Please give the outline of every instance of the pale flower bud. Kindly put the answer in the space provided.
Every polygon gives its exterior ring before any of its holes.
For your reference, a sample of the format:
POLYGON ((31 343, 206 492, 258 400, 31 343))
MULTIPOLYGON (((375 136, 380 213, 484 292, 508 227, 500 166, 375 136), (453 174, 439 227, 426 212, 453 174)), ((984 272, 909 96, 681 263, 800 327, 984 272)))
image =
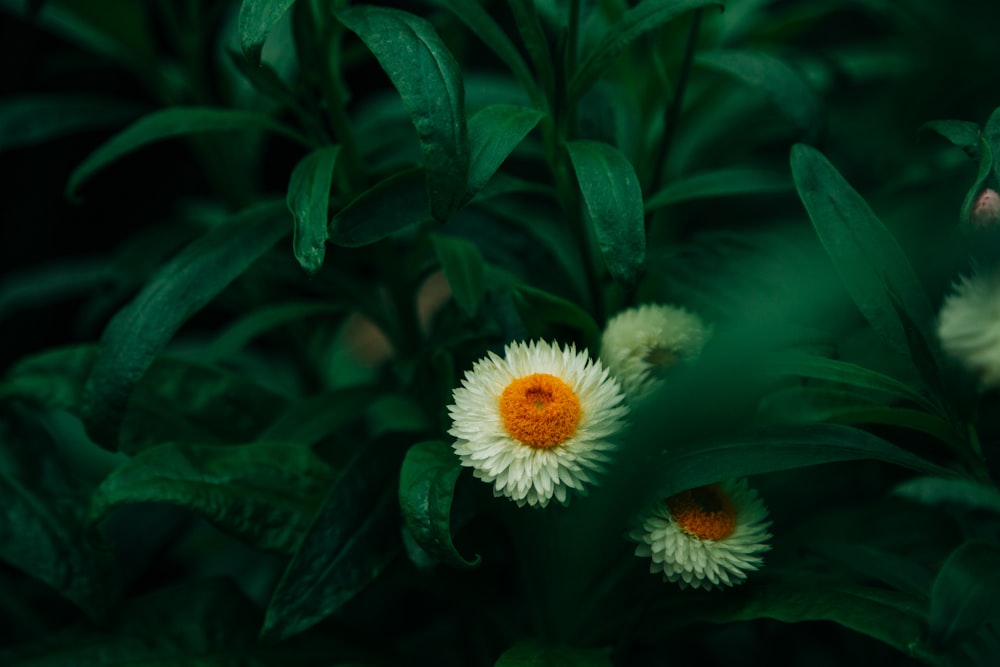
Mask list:
POLYGON ((970 215, 971 222, 976 229, 985 229, 997 226, 1000 221, 1000 194, 990 188, 986 188, 978 196, 972 208, 970 215))

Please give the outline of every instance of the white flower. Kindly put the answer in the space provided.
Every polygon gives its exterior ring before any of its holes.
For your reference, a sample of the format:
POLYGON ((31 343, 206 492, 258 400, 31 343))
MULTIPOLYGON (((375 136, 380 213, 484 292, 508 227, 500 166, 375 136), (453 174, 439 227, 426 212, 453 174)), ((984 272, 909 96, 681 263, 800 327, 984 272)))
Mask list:
POLYGON ((680 361, 697 359, 712 330, 697 316, 679 307, 667 305, 646 304, 619 313, 609 320, 602 337, 601 360, 621 383, 630 398, 640 398, 656 388, 660 382, 658 372, 680 361))
POLYGON ((939 315, 938 334, 944 350, 968 368, 978 373, 984 386, 1000 386, 1000 272, 995 272, 990 276, 976 276, 964 278, 955 288, 955 292, 946 299, 939 315))
POLYGON ((639 543, 635 551, 636 556, 651 558, 650 572, 662 572, 664 581, 677 582, 683 589, 688 587, 710 589, 736 585, 744 581, 748 572, 758 569, 764 561, 760 555, 771 548, 765 541, 771 536, 766 530, 770 525, 766 508, 744 479, 695 488, 667 498, 648 510, 640 519, 640 527, 630 532, 630 537, 639 543))
POLYGON ((518 504, 545 507, 553 497, 567 505, 570 489, 586 494, 585 485, 594 483, 594 473, 601 473, 615 445, 612 439, 622 428, 627 411, 619 385, 600 364, 573 346, 563 347, 541 341, 509 344, 502 357, 492 353, 476 362, 453 393, 453 404, 448 408, 453 424, 449 432, 457 440, 452 444, 463 465, 472 468, 475 476, 494 485, 494 496, 506 496, 518 504))

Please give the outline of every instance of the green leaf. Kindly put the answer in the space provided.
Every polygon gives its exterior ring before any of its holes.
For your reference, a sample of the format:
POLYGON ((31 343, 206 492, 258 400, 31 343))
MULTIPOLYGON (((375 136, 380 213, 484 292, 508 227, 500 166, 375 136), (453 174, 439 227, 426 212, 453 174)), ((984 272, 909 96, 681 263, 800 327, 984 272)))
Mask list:
POLYGON ((198 133, 232 131, 269 131, 284 135, 304 145, 309 143, 287 126, 264 114, 249 111, 206 107, 172 107, 151 113, 139 119, 101 145, 76 167, 70 175, 66 189, 67 196, 73 199, 81 185, 97 172, 126 155, 155 142, 175 137, 198 133))
POLYGON ((869 577, 887 584, 902 592, 913 594, 924 599, 929 598, 933 578, 930 572, 916 562, 881 549, 865 545, 831 541, 811 546, 823 555, 840 562, 869 577))
POLYGON ((599 351, 601 333, 592 316, 582 308, 569 300, 522 283, 515 288, 514 297, 517 308, 532 334, 538 334, 542 324, 555 323, 567 325, 579 330, 590 352, 599 351))
POLYGON ((89 95, 54 94, 8 97, 0 105, 0 150, 24 147, 86 131, 116 127, 134 119, 142 112, 142 107, 133 102, 114 98, 89 95))
POLYGON ((479 110, 469 121, 469 134, 471 158, 465 197, 470 200, 477 195, 517 146, 534 128, 544 115, 539 110, 513 105, 493 105, 479 110))
POLYGON ((88 344, 64 347, 45 351, 21 360, 8 371, 0 384, 0 400, 9 399, 25 400, 51 408, 79 413, 84 385, 97 356, 97 346, 88 344))
POLYGON ((462 469, 458 459, 448 444, 442 441, 426 441, 414 445, 408 450, 401 469, 399 487, 399 501, 406 524, 415 540, 423 550, 446 565, 465 568, 477 566, 481 559, 477 554, 473 560, 466 560, 454 546, 451 536, 451 508, 455 485, 462 469))
POLYGON ((474 243, 454 236, 432 235, 432 241, 454 299, 463 312, 470 317, 474 317, 486 292, 485 261, 474 243))
POLYGON ((665 206, 693 200, 729 196, 783 192, 793 188, 787 174, 750 169, 732 168, 700 173, 673 181, 648 199, 645 205, 646 215, 665 206))
MULTIPOLYGON (((173 587, 160 589, 123 603, 108 622, 102 625, 79 624, 52 634, 37 642, 0 651, 0 663, 10 667, 59 667, 67 664, 76 667, 219 667, 238 664, 253 667, 272 663, 251 658, 261 650, 254 649, 255 631, 260 621, 255 605, 243 595, 231 580, 218 577, 189 579, 173 587)), ((282 665, 308 664, 294 661, 292 652, 282 652, 282 665)))
POLYGON ((596 45, 586 48, 589 54, 571 80, 569 96, 571 100, 579 99, 614 62, 617 58, 629 45, 643 34, 668 22, 681 14, 690 10, 711 5, 723 7, 724 2, 709 0, 644 0, 625 12, 620 21, 611 27, 596 45))
POLYGON ((375 391, 369 388, 355 388, 351 387, 328 392, 297 401, 279 416, 260 437, 262 440, 292 442, 306 446, 311 446, 320 442, 326 437, 363 416, 365 410, 375 398, 375 391))
POLYGON ((426 432, 431 428, 426 414, 419 404, 410 396, 395 394, 384 394, 369 404, 366 414, 368 425, 368 433, 371 438, 377 438, 388 433, 413 433, 426 432))
POLYGON ((314 274, 323 264, 328 233, 329 201, 334 168, 340 149, 338 145, 315 150, 300 160, 292 172, 288 189, 286 203, 294 218, 293 248, 296 259, 307 273, 314 274))
POLYGON ((431 25, 427 21, 404 11, 372 6, 356 6, 337 11, 337 16, 347 28, 358 35, 375 56, 399 93, 415 127, 424 154, 430 209, 434 219, 446 221, 462 205, 469 167, 469 144, 464 104, 464 88, 459 65, 431 25))
POLYGON ((1000 490, 975 480, 952 478, 920 477, 902 483, 893 489, 893 495, 926 505, 948 505, 960 507, 970 510, 984 510, 1000 514, 1000 490))
POLYGON ((535 1, 529 0, 508 0, 508 5, 514 18, 523 43, 536 70, 542 89, 545 93, 548 100, 553 100, 555 96, 556 77, 552 59, 552 53, 538 14, 535 1))
POLYGON ((111 320, 101 338, 98 357, 88 379, 83 399, 83 414, 89 432, 97 443, 114 449, 123 414, 132 390, 160 352, 180 327, 276 243, 288 230, 287 212, 278 204, 272 203, 250 208, 196 240, 160 269, 140 293, 111 320))
POLYGON ((971 218, 973 209, 978 198, 994 171, 994 152, 987 141, 981 137, 979 143, 979 162, 976 178, 964 198, 960 213, 960 222, 966 225, 973 224, 971 218))
POLYGON ((495 663, 495 667, 612 667, 613 664, 607 654, 599 650, 587 650, 563 645, 549 644, 533 641, 525 641, 517 644, 505 651, 495 663))
POLYGON ((423 168, 415 168, 403 171, 388 177, 361 194, 335 215, 330 224, 329 238, 332 243, 345 247, 358 247, 374 243, 402 229, 431 220, 423 168))
POLYGON ((633 167, 626 157, 613 147, 602 142, 583 140, 568 142, 566 146, 582 192, 588 219, 593 228, 606 264, 613 278, 627 288, 635 284, 645 260, 646 243, 641 189, 633 167))
POLYGON ((224 359, 235 355, 254 339, 267 332, 303 319, 333 315, 344 308, 340 304, 311 301, 297 301, 262 307, 248 313, 221 331, 202 354, 201 358, 208 362, 224 359))
POLYGON ((697 62, 735 77, 754 89, 764 92, 790 121, 796 126, 807 140, 814 140, 824 126, 823 105, 816 93, 799 72, 780 59, 766 53, 745 51, 717 51, 699 55, 697 62))
POLYGON ((868 205, 819 151, 805 144, 796 144, 791 151, 792 174, 797 190, 821 241, 829 254, 843 282, 860 310, 875 330, 894 349, 905 354, 910 348, 904 328, 892 300, 892 293, 898 297, 905 311, 921 330, 925 338, 933 316, 928 299, 916 274, 891 234, 882 224, 868 205))
POLYGON ((276 587, 269 602, 261 635, 265 639, 281 639, 305 631, 337 610, 377 577, 399 550, 398 516, 394 510, 393 495, 385 489, 384 471, 375 470, 373 454, 345 468, 332 486, 319 512, 276 587))
POLYGON ((993 544, 973 540, 965 543, 953 551, 941 567, 932 587, 929 618, 931 645, 943 649, 952 649, 962 642, 975 636, 986 622, 1000 620, 1000 610, 996 603, 1000 590, 1000 569, 996 568, 1000 560, 1000 548, 993 544))
POLYGON ((477 0, 436 0, 437 3, 446 7, 498 57, 511 71, 536 103, 541 102, 532 74, 517 48, 502 29, 477 0))
POLYGON ((260 64, 262 48, 271 30, 275 26, 295 0, 243 0, 239 11, 238 26, 241 48, 247 59, 256 65, 260 64))
POLYGON ((51 436, 25 412, 0 420, 0 504, 3 508, 3 519, 0 523, 0 560, 47 584, 78 606, 91 618, 97 620, 103 618, 117 594, 118 583, 113 555, 110 551, 96 548, 85 539, 83 518, 87 493, 63 466, 51 436))
POLYGON ((329 467, 305 446, 259 442, 240 446, 215 446, 181 443, 170 443, 142 452, 113 471, 98 488, 92 498, 87 520, 92 527, 102 521, 118 507, 145 502, 166 503, 188 509, 200 515, 225 532, 241 539, 254 548, 290 555, 305 534, 334 476, 329 467))
POLYGON ((951 120, 937 120, 927 122, 918 129, 918 134, 927 131, 932 131, 943 137, 962 150, 973 159, 978 159, 980 155, 981 141, 982 134, 979 126, 975 123, 967 121, 951 120))
POLYGON ((639 621, 638 635, 649 638, 661 637, 663 633, 698 622, 728 623, 767 618, 787 623, 811 621, 830 621, 879 640, 911 656, 934 662, 936 657, 924 642, 924 603, 913 596, 880 588, 860 586, 836 580, 792 572, 765 570, 753 581, 722 596, 693 595, 659 596, 639 621))

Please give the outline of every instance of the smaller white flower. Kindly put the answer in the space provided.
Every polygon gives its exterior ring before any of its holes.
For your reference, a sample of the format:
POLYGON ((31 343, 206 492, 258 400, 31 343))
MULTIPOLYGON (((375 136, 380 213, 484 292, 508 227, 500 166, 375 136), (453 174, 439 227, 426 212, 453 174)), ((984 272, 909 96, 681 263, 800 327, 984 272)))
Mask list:
POLYGON ((766 542, 771 537, 767 530, 770 525, 766 508, 744 479, 699 487, 667 498, 647 510, 640 519, 640 526, 630 533, 630 538, 639 543, 634 555, 651 559, 650 573, 662 572, 664 581, 677 582, 681 588, 702 588, 707 590, 737 585, 745 580, 748 572, 757 570, 763 562, 761 554, 771 548, 766 542))
POLYGON ((641 398, 657 387, 661 381, 658 375, 662 370, 679 362, 696 359, 710 336, 712 330, 698 316, 682 308, 669 305, 647 304, 618 313, 609 321, 602 336, 601 360, 619 381, 630 398, 641 398))
POLYGON ((945 301, 939 315, 937 332, 943 348, 948 354, 979 375, 984 386, 1000 387, 1000 272, 995 272, 990 276, 976 276, 963 278, 954 291, 945 301))
POLYGON ((628 411, 619 385, 602 366, 571 345, 565 347, 541 341, 506 345, 503 358, 493 353, 476 362, 453 393, 453 404, 447 407, 453 423, 449 433, 457 439, 452 446, 464 466, 472 468, 474 476, 493 485, 495 496, 506 496, 518 504, 545 507, 553 498, 566 505, 571 491, 586 494, 586 485, 595 483, 594 474, 602 472, 628 411))

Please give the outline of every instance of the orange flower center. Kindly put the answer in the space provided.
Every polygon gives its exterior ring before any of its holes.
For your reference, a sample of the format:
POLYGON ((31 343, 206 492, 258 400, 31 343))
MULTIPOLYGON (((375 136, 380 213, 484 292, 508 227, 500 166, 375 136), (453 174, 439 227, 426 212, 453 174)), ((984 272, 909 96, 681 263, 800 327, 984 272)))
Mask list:
POLYGON ((687 533, 703 540, 721 540, 732 534, 736 525, 736 512, 732 501, 719 485, 713 484, 685 491, 667 499, 666 502, 677 524, 687 533))
POLYGON ((516 379, 505 388, 500 398, 499 407, 505 429, 513 438, 530 447, 547 449, 563 443, 574 434, 582 414, 579 398, 563 380, 550 374, 538 373, 516 379))

